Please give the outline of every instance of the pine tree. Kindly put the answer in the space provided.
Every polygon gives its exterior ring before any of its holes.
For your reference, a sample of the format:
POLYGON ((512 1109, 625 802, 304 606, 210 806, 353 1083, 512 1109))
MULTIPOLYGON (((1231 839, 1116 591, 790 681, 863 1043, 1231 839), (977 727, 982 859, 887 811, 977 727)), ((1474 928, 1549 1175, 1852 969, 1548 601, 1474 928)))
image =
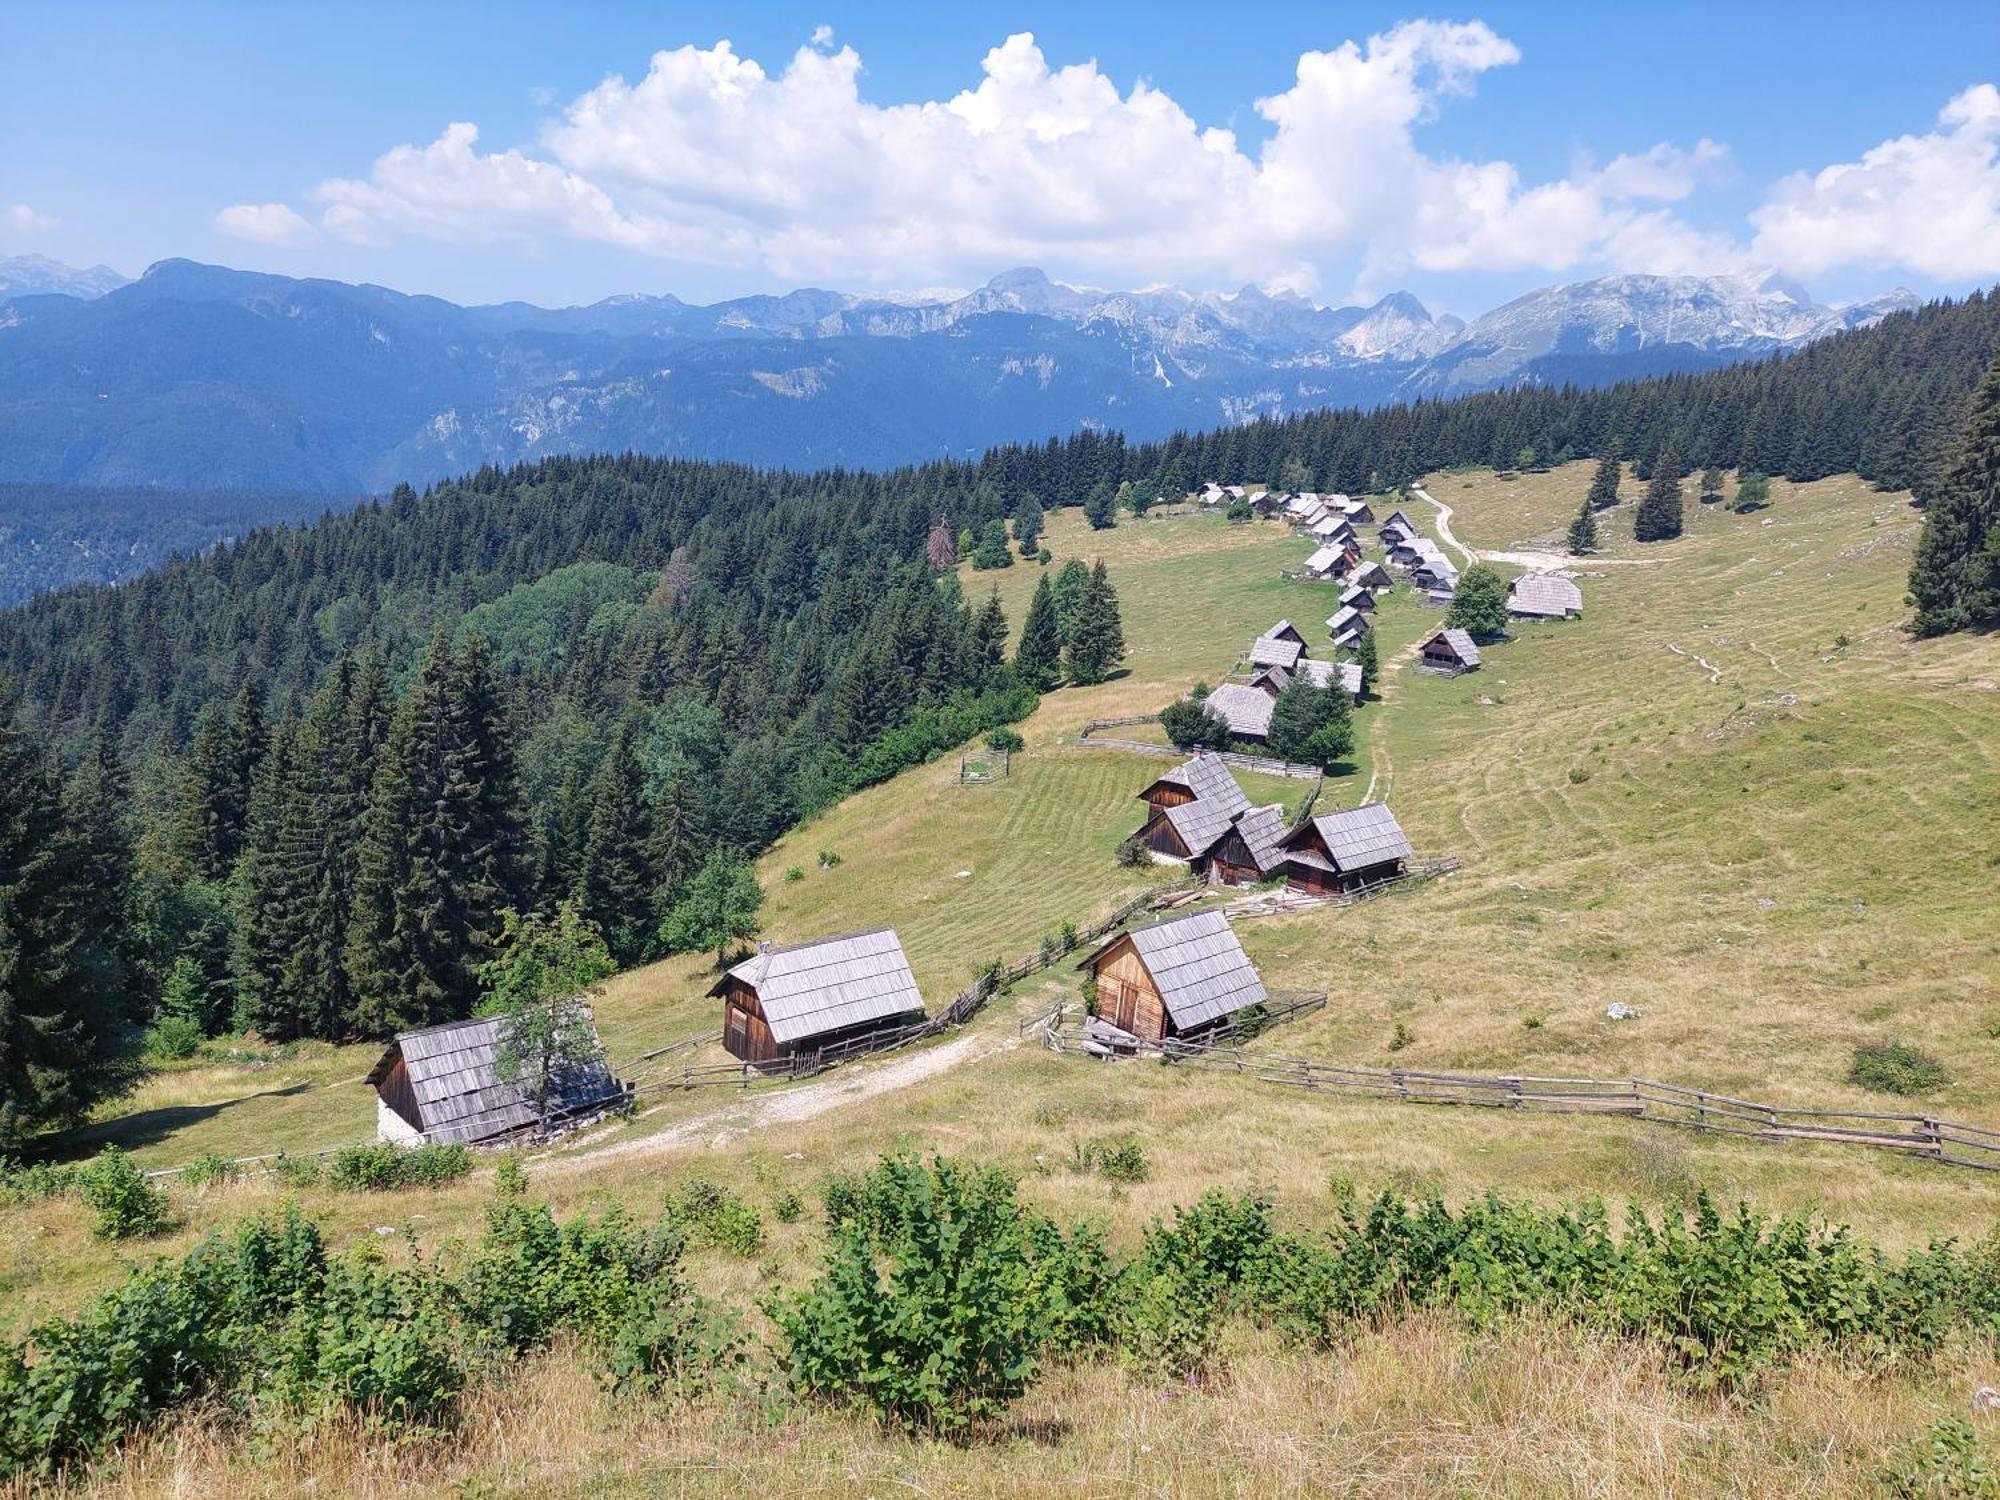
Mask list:
POLYGON ((265 747, 262 694, 254 682, 246 682, 227 709, 216 703, 203 713, 188 757, 178 813, 175 841, 192 874, 211 881, 226 879, 241 851, 254 773, 265 747))
POLYGON ((1086 519, 1093 530, 1112 529, 1116 524, 1115 493, 1108 484, 1099 483, 1086 497, 1083 508, 1086 519))
POLYGON ((1336 682, 1322 689, 1302 672, 1288 682, 1273 705, 1267 741, 1274 754, 1294 762, 1327 766, 1345 757, 1353 748, 1352 705, 1346 692, 1336 682))
POLYGON ((1706 505, 1718 503, 1722 498, 1725 479, 1723 470, 1718 465, 1710 464, 1704 468, 1700 484, 1699 503, 1706 505))
POLYGON ((1569 526, 1567 536, 1567 547, 1572 554, 1585 555, 1597 551, 1601 541, 1592 505, 1586 500, 1569 526))
POLYGON ((1593 510, 1609 508, 1618 504, 1621 473, 1621 461, 1617 446, 1613 444, 1606 447, 1599 457, 1585 501, 1586 506, 1593 510))
POLYGON ((16 704, 0 698, 0 1156, 12 1156, 30 1133, 77 1123, 94 1103, 120 1090, 131 1079, 126 1018, 121 1001, 125 970, 108 937, 117 930, 116 893, 95 884, 115 850, 92 847, 92 837, 75 826, 76 803, 67 808, 47 749, 14 725, 16 704))
POLYGON ((1066 644, 1070 640, 1073 623, 1090 585, 1090 567, 1080 559, 1070 558, 1056 573, 1052 586, 1056 612, 1058 634, 1066 644))
POLYGON ((1070 682, 1084 686, 1105 681, 1111 669, 1123 658, 1124 646, 1116 596, 1101 560, 1093 570, 1085 574, 1083 589, 1068 630, 1064 659, 1066 677, 1070 682))
POLYGON ((1008 629, 1006 618, 996 587, 974 618, 970 643, 975 667, 983 677, 1004 664, 1008 629))
POLYGON ((303 941, 306 890, 301 879, 311 872, 295 862, 298 827, 308 815, 293 760, 296 739, 292 724, 279 723, 254 774, 243 842, 233 881, 231 973, 236 1024, 282 1041, 315 1034, 313 1018, 296 1014, 284 983, 288 962, 303 941))
POLYGON ((1363 631, 1356 649, 1356 659, 1361 668, 1360 696, 1366 696, 1373 691, 1379 676, 1379 653, 1373 629, 1363 631))
POLYGON ((1025 558, 1036 557, 1044 522, 1044 514, 1040 503, 1032 493, 1023 498, 1014 513, 1014 535, 1020 554, 1025 558))
POLYGON ((993 570, 1012 566, 1013 558, 1007 539, 1005 523, 997 517, 984 523, 971 556, 972 567, 977 571, 993 570))
POLYGON ((600 933, 612 956, 621 967, 639 963, 652 956, 657 928, 658 875, 653 862, 655 850, 650 807, 645 799, 644 775, 638 756, 638 724, 630 715, 621 721, 593 781, 576 900, 582 918, 600 933))
POLYGON ((1910 576, 1909 592, 1916 609, 1914 628, 1921 637, 2000 624, 2000 359, 1993 361, 1974 399, 1955 457, 1926 508, 1910 576))
POLYGON ((1048 576, 1045 572, 1039 580, 1023 625, 1014 661, 1016 672, 1022 682, 1039 692, 1054 688, 1059 681, 1062 647, 1054 596, 1048 576))
POLYGON ((1644 496, 1634 517, 1634 538, 1641 543, 1678 538, 1683 532, 1683 500, 1679 457, 1669 446, 1655 458, 1644 496))
POLYGON ((946 518, 940 515, 926 539, 926 559, 933 570, 942 571, 954 568, 959 560, 959 554, 954 534, 946 518))

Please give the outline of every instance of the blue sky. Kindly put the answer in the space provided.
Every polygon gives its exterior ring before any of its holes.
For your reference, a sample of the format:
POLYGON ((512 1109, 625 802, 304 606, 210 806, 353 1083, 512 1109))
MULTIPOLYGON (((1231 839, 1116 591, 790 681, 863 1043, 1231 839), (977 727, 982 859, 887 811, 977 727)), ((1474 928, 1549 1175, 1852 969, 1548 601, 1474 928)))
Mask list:
POLYGON ((689 5, 44 6, 11 14, 0 72, 0 249, 136 271, 166 255, 385 284, 467 300, 585 301, 620 290, 673 291, 696 300, 808 284, 881 289, 970 284, 1019 262, 1097 284, 1292 285, 1328 302, 1406 287, 1437 307, 1471 313, 1535 285, 1615 270, 1722 271, 1773 265, 1825 298, 1861 296, 1899 282, 1931 294, 2000 279, 2000 5, 1486 5, 1447 13, 1377 5, 904 7, 782 3, 745 9, 689 5), (650 78, 653 54, 688 49, 650 78))

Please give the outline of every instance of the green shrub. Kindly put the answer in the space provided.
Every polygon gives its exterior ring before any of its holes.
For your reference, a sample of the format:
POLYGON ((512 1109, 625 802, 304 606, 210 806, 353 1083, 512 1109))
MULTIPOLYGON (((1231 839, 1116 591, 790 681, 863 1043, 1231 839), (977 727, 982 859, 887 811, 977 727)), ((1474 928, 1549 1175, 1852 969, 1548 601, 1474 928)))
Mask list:
POLYGON ((231 1160, 214 1151, 210 1151, 195 1158, 182 1169, 182 1179, 191 1186, 199 1187, 228 1181, 236 1175, 237 1168, 231 1160))
POLYGON ((678 1227, 690 1245, 726 1250, 745 1258, 754 1255, 763 1243, 762 1221, 756 1209, 739 1195, 722 1188, 705 1178, 695 1177, 683 1184, 668 1200, 666 1218, 678 1227))
POLYGON ((1136 836, 1129 836, 1120 843, 1117 850, 1117 862, 1122 868, 1138 868, 1148 865, 1151 861, 1151 856, 1147 846, 1136 836))
POLYGON ((76 1164, 37 1163, 24 1167, 11 1167, 0 1161, 0 1203, 17 1204, 44 1201, 76 1191, 84 1168, 76 1164))
POLYGON ((113 1146, 108 1147, 81 1172, 77 1182, 85 1202, 98 1216, 92 1231, 100 1238, 117 1240, 148 1237, 162 1232, 169 1227, 168 1200, 122 1150, 113 1146))
POLYGON ((1951 1080, 1943 1063, 1931 1053, 1905 1043, 1883 1043, 1856 1049, 1847 1081, 1872 1090, 1902 1095, 1916 1095, 1934 1093, 1947 1087, 1951 1080))
POLYGON ((986 737, 986 745, 992 751, 1010 754, 1024 750, 1024 738, 1013 728, 1004 726, 990 731, 986 737))
POLYGON ((162 1061, 178 1061, 194 1057, 202 1048, 205 1039, 199 1024, 189 1016, 167 1015, 159 1018, 146 1032, 144 1050, 149 1057, 162 1061))
POLYGON ((325 1179, 330 1186, 344 1190, 376 1191, 415 1186, 438 1186, 464 1178, 474 1167, 471 1152, 463 1145, 426 1142, 411 1148, 382 1142, 345 1148, 335 1152, 326 1164, 325 1179))
POLYGON ((1885 1492, 1895 1500, 1992 1500, 2000 1495, 2000 1470, 1988 1457, 1971 1422, 1956 1414, 1938 1420, 1923 1436, 1900 1447, 1879 1477, 1885 1492))
POLYGON ((1140 1142, 1135 1137, 1125 1136, 1096 1144, 1094 1152, 1095 1167, 1100 1175, 1117 1182, 1136 1183, 1147 1181, 1150 1169, 1148 1159, 1140 1142))
POLYGON ((748 1362, 748 1339, 733 1309, 691 1293, 677 1281, 663 1277, 648 1288, 648 1292, 617 1326, 610 1340, 604 1369, 614 1394, 623 1397, 667 1397, 694 1399, 715 1389, 744 1383, 743 1371, 748 1362))
POLYGON ((281 1183, 293 1187, 307 1187, 317 1185, 322 1179, 323 1171, 321 1162, 315 1156, 297 1157, 281 1153, 272 1160, 268 1169, 271 1175, 281 1183))
POLYGON ((803 1214, 803 1203, 799 1193, 790 1189, 785 1189, 774 1198, 772 1209, 774 1218, 781 1223, 790 1224, 798 1221, 803 1214))
POLYGON ((842 858, 837 852, 829 850, 823 850, 818 852, 818 864, 821 869, 832 869, 842 864, 842 858))
POLYGON ((804 1291, 774 1296, 766 1307, 779 1331, 793 1388, 837 1403, 867 1406, 883 1419, 909 1428, 955 1436, 1000 1415, 1034 1377, 1044 1350, 1063 1328, 1074 1338, 1090 1323, 1089 1298, 1075 1280, 1094 1260, 1086 1251, 1070 1258, 1067 1238, 1042 1228, 1040 1217, 1017 1201, 1014 1179, 998 1167, 897 1158, 884 1160, 866 1178, 838 1177, 828 1184, 827 1204, 834 1221, 819 1274, 804 1291))
POLYGON ((803 881, 805 877, 805 871, 800 866, 789 866, 784 873, 784 880, 788 883, 795 883, 803 881))

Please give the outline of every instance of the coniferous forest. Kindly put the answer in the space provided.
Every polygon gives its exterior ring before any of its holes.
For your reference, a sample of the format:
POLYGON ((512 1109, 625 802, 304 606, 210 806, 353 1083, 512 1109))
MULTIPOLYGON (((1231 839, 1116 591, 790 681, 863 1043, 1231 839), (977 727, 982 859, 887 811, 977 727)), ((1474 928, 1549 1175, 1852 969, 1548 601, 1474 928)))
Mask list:
MULTIPOLYGON (((2000 340, 2000 300, 1977 297, 1930 306, 1768 361, 1593 390, 1529 388, 1375 411, 1328 411, 1134 445, 1098 431, 885 473, 790 473, 636 456, 565 458, 477 474, 298 528, 274 528, 119 586, 48 594, 0 617, 0 1152, 35 1130, 69 1122, 126 1079, 142 1031, 164 1046, 241 1025, 275 1039, 374 1036, 467 1014, 506 915, 573 900, 624 964, 656 956, 684 892, 720 880, 791 825, 856 789, 1023 714, 1062 676, 1099 681, 1123 649, 1110 580, 1044 579, 1016 667, 998 602, 960 596, 949 539, 1071 504, 1108 520, 1118 490, 1174 496, 1202 481, 1308 479, 1315 487, 1365 493, 1456 464, 1511 465, 1525 449, 1548 463, 1618 449, 1644 476, 1664 452, 1675 475, 1717 465, 1808 480, 1846 471, 1929 500, 1991 474, 1957 457, 1975 389, 2000 340)), ((1991 492, 1954 508, 1972 550, 1991 545, 1991 492)), ((1958 546, 1926 541, 1918 569, 1983 579, 1958 546)), ((1978 623, 1947 600, 1932 621, 1978 623)))

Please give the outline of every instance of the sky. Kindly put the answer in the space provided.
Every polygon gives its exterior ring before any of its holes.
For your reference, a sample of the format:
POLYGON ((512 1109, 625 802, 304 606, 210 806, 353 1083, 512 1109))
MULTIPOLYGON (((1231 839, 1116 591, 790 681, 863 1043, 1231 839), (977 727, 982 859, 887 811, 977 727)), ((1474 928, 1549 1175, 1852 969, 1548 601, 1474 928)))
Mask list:
POLYGON ((459 300, 579 303, 622 292, 672 293, 697 301, 811 285, 880 293, 972 285, 1021 264, 1090 286, 1289 287, 1328 304, 1411 290, 1435 310, 1473 314, 1539 285, 1614 272, 1779 273, 1830 302, 1902 286, 1933 296, 2000 281, 2000 3, 1487 4, 1450 12, 1362 3, 887 5, 220 4, 177 2, 12 7, 0 53, 0 255, 33 253, 133 274, 167 256, 387 285, 459 300))

